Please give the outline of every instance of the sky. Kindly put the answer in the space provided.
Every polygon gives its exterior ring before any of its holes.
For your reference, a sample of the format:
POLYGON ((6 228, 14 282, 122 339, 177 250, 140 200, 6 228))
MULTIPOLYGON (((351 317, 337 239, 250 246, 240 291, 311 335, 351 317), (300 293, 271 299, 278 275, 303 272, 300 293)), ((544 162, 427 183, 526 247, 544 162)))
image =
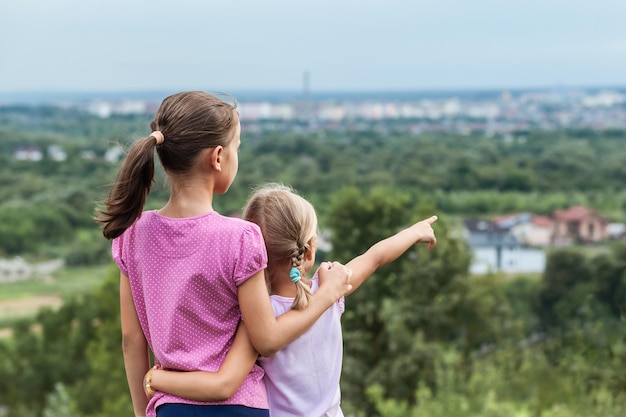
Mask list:
POLYGON ((0 0, 0 93, 51 91, 134 91, 200 89, 214 91, 267 90, 300 91, 307 73, 310 91, 390 91, 608 86, 626 86, 626 0, 239 0, 235 1, 199 0, 0 0))

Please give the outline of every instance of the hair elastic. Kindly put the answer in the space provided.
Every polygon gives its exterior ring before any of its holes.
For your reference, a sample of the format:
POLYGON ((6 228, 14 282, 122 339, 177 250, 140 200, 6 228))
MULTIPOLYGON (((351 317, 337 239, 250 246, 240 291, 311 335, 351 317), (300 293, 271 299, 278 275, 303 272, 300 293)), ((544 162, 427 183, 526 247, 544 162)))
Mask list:
POLYGON ((164 136, 162 132, 157 130, 158 131, 153 131, 150 135, 150 136, 155 138, 156 140, 156 145, 159 145, 163 143, 164 141, 164 136))
POLYGON ((301 278, 301 276, 300 272, 297 268, 293 267, 290 271, 290 275, 289 273, 292 282, 295 283, 299 282, 301 278))

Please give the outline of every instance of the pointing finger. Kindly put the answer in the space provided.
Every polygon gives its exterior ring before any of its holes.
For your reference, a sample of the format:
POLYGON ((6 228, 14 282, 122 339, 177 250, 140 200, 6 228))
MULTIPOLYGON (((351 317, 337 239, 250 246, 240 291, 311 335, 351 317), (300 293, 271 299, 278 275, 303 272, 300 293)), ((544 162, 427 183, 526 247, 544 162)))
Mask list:
POLYGON ((438 216, 434 215, 433 216, 425 220, 428 224, 431 224, 438 220, 438 216))

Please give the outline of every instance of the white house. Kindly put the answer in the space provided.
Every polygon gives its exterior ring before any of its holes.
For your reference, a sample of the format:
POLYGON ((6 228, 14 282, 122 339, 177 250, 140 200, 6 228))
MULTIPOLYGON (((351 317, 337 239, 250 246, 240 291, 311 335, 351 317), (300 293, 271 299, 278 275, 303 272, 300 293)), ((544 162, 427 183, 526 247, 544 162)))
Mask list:
POLYGON ((25 262, 22 258, 16 257, 15 259, 9 260, 0 259, 0 283, 5 283, 21 281, 30 279, 32 274, 32 270, 29 264, 25 262))
POLYGON ((530 213, 520 213, 518 214, 506 215, 493 219, 494 222, 502 227, 508 227, 512 235, 516 238, 520 245, 532 247, 545 247, 551 245, 552 241, 554 226, 554 221, 550 218, 546 216, 535 215, 530 213))

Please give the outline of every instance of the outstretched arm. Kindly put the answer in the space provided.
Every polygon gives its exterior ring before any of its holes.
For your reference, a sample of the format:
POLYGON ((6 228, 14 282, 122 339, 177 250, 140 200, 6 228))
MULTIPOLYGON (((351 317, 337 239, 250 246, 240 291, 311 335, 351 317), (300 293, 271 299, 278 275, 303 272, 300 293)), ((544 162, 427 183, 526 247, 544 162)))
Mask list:
POLYGON ((437 220, 437 215, 421 221, 420 221, 390 237, 378 242, 368 249, 366 252, 347 263, 346 267, 353 271, 351 280, 352 288, 348 293, 349 294, 355 290, 380 267, 394 261, 414 244, 421 243, 428 243, 428 250, 432 249, 436 244, 436 238, 433 230, 431 224, 437 220))
POLYGON ((320 287, 311 298, 308 306, 301 310, 292 310, 275 318, 266 286, 263 270, 256 274, 238 287, 238 296, 243 320, 246 324, 249 337, 253 345, 262 356, 269 357, 286 346, 309 329, 322 314, 334 303, 352 288, 350 281, 350 271, 342 265, 336 262, 332 264, 332 269, 328 269, 328 264, 323 263, 324 266, 319 269, 320 287))
POLYGON ((145 374, 144 385, 146 395, 149 399, 152 394, 151 390, 164 392, 192 400, 201 401, 224 401, 233 396, 245 379, 257 359, 258 354, 254 349, 247 335, 243 321, 239 327, 232 346, 218 372, 198 371, 187 372, 169 371, 158 369, 152 369, 145 374), (145 383, 149 381, 149 386, 145 383))

